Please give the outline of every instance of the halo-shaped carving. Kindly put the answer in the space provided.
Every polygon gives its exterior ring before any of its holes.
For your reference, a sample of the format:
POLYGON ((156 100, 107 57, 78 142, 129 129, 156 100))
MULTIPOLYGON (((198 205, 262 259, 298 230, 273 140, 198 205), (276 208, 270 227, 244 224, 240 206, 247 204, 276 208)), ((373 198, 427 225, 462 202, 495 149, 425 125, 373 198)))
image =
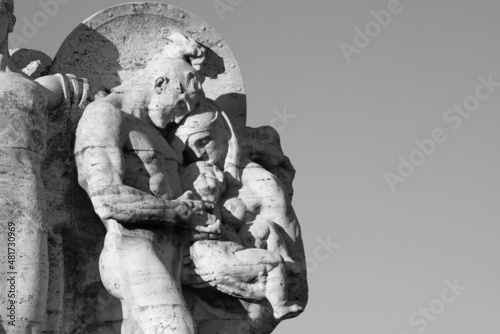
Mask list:
POLYGON ((135 72, 145 67, 148 63, 167 43, 163 35, 165 28, 175 30, 193 39, 206 48, 205 60, 199 72, 203 80, 203 87, 207 97, 215 101, 229 116, 239 137, 244 135, 246 120, 246 97, 241 72, 232 52, 222 38, 205 22, 193 14, 176 7, 164 4, 148 2, 146 3, 128 3, 106 9, 90 17, 77 27, 66 39, 60 48, 51 67, 50 73, 72 73, 78 77, 87 78, 91 86, 91 96, 108 91, 132 77, 135 72))

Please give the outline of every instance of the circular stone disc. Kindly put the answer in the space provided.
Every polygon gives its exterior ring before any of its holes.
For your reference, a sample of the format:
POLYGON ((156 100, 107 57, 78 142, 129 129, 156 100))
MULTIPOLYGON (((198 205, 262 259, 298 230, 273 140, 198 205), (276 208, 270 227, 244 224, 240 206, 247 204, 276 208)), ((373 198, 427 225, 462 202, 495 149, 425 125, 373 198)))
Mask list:
POLYGON ((160 35, 163 28, 175 29, 185 35, 192 38, 207 49, 206 60, 200 72, 203 82, 203 87, 207 97, 216 101, 221 108, 228 114, 239 137, 243 138, 246 122, 246 97, 241 72, 232 52, 219 35, 205 22, 191 13, 170 5, 150 2, 146 3, 128 3, 106 9, 87 19, 72 32, 63 43, 58 52, 49 73, 70 73, 89 80, 92 98, 100 91, 108 91, 133 76, 136 71, 145 67, 148 63, 167 43, 160 35))

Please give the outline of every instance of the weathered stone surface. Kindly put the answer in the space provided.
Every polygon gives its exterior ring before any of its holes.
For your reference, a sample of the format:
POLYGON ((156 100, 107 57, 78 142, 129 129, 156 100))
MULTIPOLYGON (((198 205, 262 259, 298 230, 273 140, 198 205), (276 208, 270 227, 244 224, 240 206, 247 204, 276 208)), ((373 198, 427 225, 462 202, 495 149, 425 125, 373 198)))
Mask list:
POLYGON ((56 132, 65 123, 57 123, 57 128, 51 128, 51 120, 59 117, 64 118, 64 114, 85 99, 85 83, 70 75, 60 75, 44 76, 34 80, 25 73, 19 71, 13 64, 9 63, 8 34, 12 29, 15 21, 12 13, 13 5, 11 1, 0 1, 0 122, 0 244, 3 250, 0 255, 0 333, 35 333, 58 328, 62 320, 63 270, 64 266, 60 238, 54 228, 49 210, 51 202, 47 195, 43 177, 44 169, 57 156, 52 154, 51 140, 56 132))
MULTIPOLYGON (((14 224, 16 231, 20 287, 25 291, 16 316, 16 326, 9 328, 6 307, 0 311, 0 333, 183 333, 213 334, 217 333, 268 334, 284 319, 299 315, 307 303, 307 277, 300 227, 291 204, 294 170, 289 160, 282 152, 278 133, 270 127, 246 128, 246 99, 241 73, 230 49, 211 27, 192 14, 175 7, 157 3, 129 3, 104 10, 94 15, 75 29, 61 47, 50 69, 51 76, 44 74, 48 59, 34 51, 16 50, 8 63, 6 40, 1 43, 0 70, 0 184, 0 232, 2 244, 9 242, 9 230, 14 224), (15 63, 24 73, 12 73, 15 63)), ((12 0, 0 0, 7 10, 0 12, 0 36, 6 36, 13 23, 9 12, 12 0)), ((7 291, 8 257, 0 256, 0 291, 7 291)), ((9 303, 8 296, 0 293, 0 304, 9 303)))
POLYGON ((37 50, 23 49, 14 49, 10 51, 10 65, 13 66, 27 75, 34 80, 42 76, 47 75, 52 64, 52 60, 49 56, 42 52, 37 50))

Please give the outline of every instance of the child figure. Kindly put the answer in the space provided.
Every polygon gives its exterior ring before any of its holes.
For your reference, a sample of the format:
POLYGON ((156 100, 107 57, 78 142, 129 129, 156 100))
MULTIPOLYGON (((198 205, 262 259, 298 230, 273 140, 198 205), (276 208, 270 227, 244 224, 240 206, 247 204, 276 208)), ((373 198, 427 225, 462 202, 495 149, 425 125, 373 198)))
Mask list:
MULTIPOLYGON (((197 241, 190 247, 190 255, 196 268, 205 268, 210 269, 211 275, 203 275, 204 278, 211 277, 208 283, 223 292, 238 297, 244 297, 248 299, 261 299, 265 297, 272 306, 274 316, 278 321, 298 315, 304 309, 293 302, 287 301, 285 264, 283 258, 289 258, 284 245, 273 223, 259 216, 242 226, 229 227, 223 220, 223 227, 225 231, 226 241, 210 240, 197 241), (241 290, 248 291, 254 298, 241 294, 241 290)), ((201 161, 189 165, 181 174, 181 179, 184 190, 190 190, 203 201, 214 204, 213 214, 217 220, 221 220, 221 207, 219 200, 226 187, 223 174, 218 167, 210 163, 201 161)), ((235 215, 244 215, 244 206, 238 198, 231 198, 231 206, 235 211, 235 215)))

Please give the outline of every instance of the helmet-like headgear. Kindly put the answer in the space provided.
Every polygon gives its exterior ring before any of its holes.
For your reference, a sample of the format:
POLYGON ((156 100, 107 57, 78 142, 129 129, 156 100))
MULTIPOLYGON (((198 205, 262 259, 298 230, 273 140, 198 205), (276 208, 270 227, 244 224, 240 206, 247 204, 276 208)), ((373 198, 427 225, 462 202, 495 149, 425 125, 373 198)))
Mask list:
POLYGON ((219 119, 219 114, 220 114, 218 106, 213 102, 207 99, 201 103, 199 108, 196 112, 191 115, 187 116, 186 118, 176 131, 176 135, 181 138, 187 137, 196 133, 198 133, 211 130, 217 123, 219 119))

